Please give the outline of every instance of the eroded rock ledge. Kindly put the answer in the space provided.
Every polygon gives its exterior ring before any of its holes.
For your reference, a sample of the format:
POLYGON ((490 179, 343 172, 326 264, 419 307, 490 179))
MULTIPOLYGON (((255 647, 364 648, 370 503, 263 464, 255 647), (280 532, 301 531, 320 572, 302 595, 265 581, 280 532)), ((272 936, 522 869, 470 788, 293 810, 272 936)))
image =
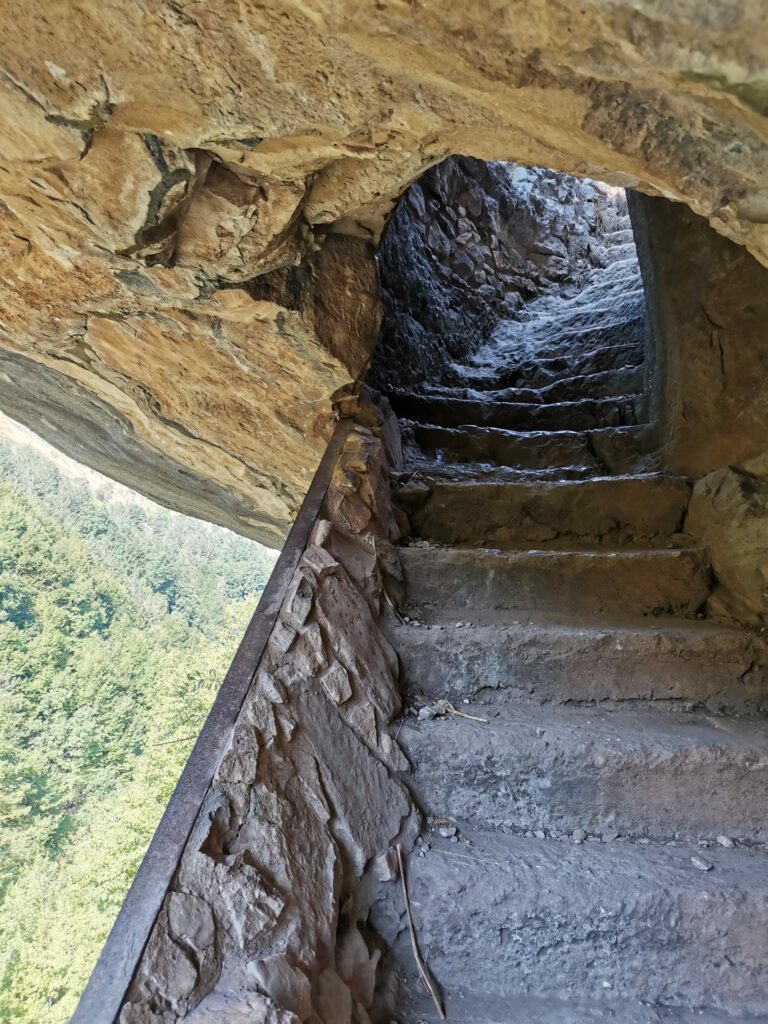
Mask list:
POLYGON ((765 122, 766 44, 763 4, 558 3, 553 0, 448 6, 435 0, 365 6, 343 0, 316 4, 156 3, 145 5, 87 0, 54 19, 44 1, 6 5, 0 19, 4 41, 0 101, 6 140, 0 166, 0 383, 1 406, 73 455, 163 501, 274 544, 283 537, 328 436, 333 395, 355 387, 367 366, 379 323, 372 249, 395 198, 426 169, 452 153, 555 168, 681 201, 763 262, 768 262, 765 122))

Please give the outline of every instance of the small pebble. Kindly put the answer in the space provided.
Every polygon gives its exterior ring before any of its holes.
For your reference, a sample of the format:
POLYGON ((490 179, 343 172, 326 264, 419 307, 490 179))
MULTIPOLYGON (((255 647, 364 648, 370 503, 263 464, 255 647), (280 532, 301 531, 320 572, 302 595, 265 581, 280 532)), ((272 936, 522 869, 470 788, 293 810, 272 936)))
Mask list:
POLYGON ((546 838, 545 833, 543 830, 535 830, 533 834, 537 839, 542 840, 546 838))
POLYGON ((646 837, 643 837, 638 840, 639 845, 644 845, 646 846, 650 844, 650 839, 646 837))
POLYGON ((735 844, 734 840, 729 837, 725 835, 719 835, 716 840, 719 845, 725 848, 733 848, 735 844))
POLYGON ((545 729, 541 727, 537 727, 536 730, 536 734, 539 736, 543 736, 545 732, 545 729))
POLYGON ((453 836, 449 838, 452 843, 457 843, 460 841, 459 840, 458 836, 453 836))
POLYGON ((713 864, 702 857, 698 855, 692 855, 690 859, 693 866, 702 871, 708 871, 713 868, 713 864))
POLYGON ((583 843, 587 837, 587 833, 581 829, 577 829, 572 832, 572 839, 574 843, 579 844, 583 843))
POLYGON ((593 762, 595 767, 599 768, 604 767, 607 761, 606 756, 600 754, 595 757, 593 762))
POLYGON ((709 841, 707 840, 699 840, 697 845, 702 848, 707 848, 711 845, 709 841))
POLYGON ((420 709, 418 713, 418 719, 422 721, 427 720, 431 720, 435 718, 437 714, 437 712, 435 708, 429 706, 425 706, 420 709))
POLYGON ((619 837, 619 833, 615 831, 607 831, 602 834, 602 841, 607 843, 615 841, 619 837))
POLYGON ((442 837, 447 838, 451 838, 456 836, 457 832, 456 827, 452 826, 444 826, 439 828, 439 833, 442 837))

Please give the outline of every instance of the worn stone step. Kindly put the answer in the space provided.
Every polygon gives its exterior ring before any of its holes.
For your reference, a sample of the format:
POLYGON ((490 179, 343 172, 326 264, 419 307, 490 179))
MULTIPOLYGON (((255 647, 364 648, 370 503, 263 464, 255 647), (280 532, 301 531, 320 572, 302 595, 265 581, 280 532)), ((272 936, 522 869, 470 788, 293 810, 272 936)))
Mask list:
MULTIPOLYGON (((644 317, 645 307, 645 297, 641 282, 633 275, 620 275, 621 267, 617 264, 611 267, 615 279, 610 287, 598 289, 585 289, 572 298, 564 301, 554 298, 525 306, 518 317, 513 320, 501 320, 492 334, 492 339, 506 340, 508 333, 529 330, 540 340, 550 335, 558 340, 574 331, 601 331, 633 322, 644 317)), ((543 345, 538 345, 543 356, 550 354, 543 345)))
POLYGON ((445 698, 460 708, 463 700, 499 703, 523 699, 533 703, 644 702, 688 709, 703 707, 713 712, 746 715, 768 715, 768 640, 754 633, 696 621, 645 620, 613 626, 572 625, 554 626, 536 622, 505 626, 410 625, 394 619, 387 624, 387 635, 400 656, 403 686, 409 695, 422 694, 427 703, 445 698))
POLYGON ((415 445, 429 461, 449 464, 470 463, 513 466, 528 469, 539 469, 556 467, 579 466, 598 472, 601 466, 592 454, 588 437, 585 433, 567 431, 555 432, 520 432, 472 426, 457 428, 444 427, 401 421, 404 445, 415 445))
POLYGON ((606 232, 601 235, 601 241, 607 246, 614 247, 629 244, 636 250, 633 229, 631 227, 614 230, 616 231, 606 232))
POLYGON ((657 471, 662 463, 656 426, 653 422, 631 426, 599 429, 587 432, 590 448, 596 458, 608 474, 622 475, 643 472, 657 471))
POLYGON ((541 387, 537 391, 542 402, 547 403, 580 400, 586 398, 605 398, 640 393, 645 386, 643 366, 627 366, 620 368, 566 377, 549 385, 541 387))
MULTIPOLYGON (((713 870, 697 871, 690 859, 695 847, 631 847, 618 843, 573 845, 464 830, 458 845, 435 834, 429 852, 408 858, 408 883, 419 944, 446 999, 450 1021, 505 1024, 561 1021, 565 1024, 612 1020, 620 1024, 661 1024, 665 1021, 720 1023, 719 1011, 730 1020, 765 1019, 768 984, 768 857, 747 850, 704 850, 713 870), (555 1000, 556 1014, 524 1016, 521 1011, 555 1000), (592 1005, 592 1011, 582 1015, 581 1005, 592 1005)), ((400 893, 393 884, 384 889, 371 914, 371 924, 391 947, 392 968, 403 981, 397 1016, 402 1021, 418 1021, 417 1011, 426 1004, 418 987, 400 893)))
MULTIPOLYGON (((534 481, 550 482, 591 479, 596 475, 595 467, 580 465, 532 468, 528 467, 502 466, 491 463, 449 463, 430 458, 418 449, 409 448, 404 451, 406 474, 426 475, 432 480, 443 479, 450 480, 485 481, 495 483, 514 483, 534 481)), ((398 493, 407 494, 413 491, 416 482, 398 486, 398 493)))
POLYGON ((490 402, 480 399, 445 399, 408 392, 391 392, 389 398, 393 409, 398 416, 428 424, 456 427, 470 424, 522 431, 553 430, 586 430, 601 427, 628 425, 637 422, 637 396, 535 405, 523 403, 490 402))
POLYGON ((464 386, 432 385, 423 385, 420 393, 428 397, 446 400, 460 399, 525 404, 547 404, 613 397, 640 393, 644 386, 644 371, 642 366, 628 366, 617 369, 578 375, 568 375, 538 387, 508 387, 495 390, 479 390, 464 386))
POLYGON ((419 608, 430 622, 469 620, 478 624, 509 621, 510 612, 534 617, 544 612, 554 620, 572 616, 614 618, 624 615, 659 615, 694 616, 708 597, 710 589, 709 568, 705 553, 699 549, 628 551, 546 551, 504 552, 473 548, 436 548, 428 545, 401 548, 400 555, 405 574, 409 603, 419 608))
POLYGON ((765 720, 656 709, 541 706, 520 702, 493 705, 460 704, 459 711, 486 719, 482 722, 450 714, 425 721, 408 715, 398 733, 398 741, 415 770, 408 782, 423 811, 432 817, 468 820, 477 827, 571 832, 580 828, 593 835, 611 830, 635 839, 713 841, 722 834, 745 843, 768 841, 766 794, 768 790, 768 725, 765 720))
POLYGON ((504 365, 485 366, 454 366, 449 382, 457 386, 469 386, 481 391, 516 385, 538 387, 551 383, 562 377, 618 369, 627 366, 640 366, 644 360, 643 321, 632 322, 629 331, 630 337, 614 338, 617 328, 611 327, 608 332, 609 344, 603 345, 594 339, 595 331, 575 332, 572 336, 572 348, 556 355, 534 359, 515 357, 510 352, 509 359, 504 365), (593 338, 593 343, 584 350, 588 338, 593 338))
MULTIPOLYGON (((651 1005, 638 1001, 596 1000, 587 1002, 573 999, 540 998, 515 993, 513 1000, 508 996, 490 996, 467 989, 456 990, 450 989, 444 993, 445 1010, 450 1024, 608 1024, 733 1024, 768 1024, 768 1015, 745 1015, 703 1008, 685 1008, 651 1005)), ((431 998, 422 994, 416 978, 407 976, 407 967, 403 976, 403 1000, 399 1003, 397 1020, 403 1024, 423 1024, 434 1019, 435 1009, 431 998)))
POLYGON ((668 543, 670 535, 681 529, 690 496, 690 485, 683 479, 656 474, 567 481, 486 482, 482 481, 427 479, 430 490, 420 505, 409 510, 412 534, 441 544, 516 549, 550 545, 559 547, 565 538, 592 545, 641 544, 651 546, 668 543))

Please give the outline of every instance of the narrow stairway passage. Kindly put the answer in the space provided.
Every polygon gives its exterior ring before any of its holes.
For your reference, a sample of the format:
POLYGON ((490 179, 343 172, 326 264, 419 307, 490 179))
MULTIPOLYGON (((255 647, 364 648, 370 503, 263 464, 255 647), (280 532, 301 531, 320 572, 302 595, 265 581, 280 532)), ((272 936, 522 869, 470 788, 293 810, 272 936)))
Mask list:
MULTIPOLYGON (((412 769, 404 776, 428 822, 409 863, 409 884, 420 947, 445 998, 448 1020, 468 1024, 519 1024, 615 1020, 625 1024, 768 1021, 768 743, 767 644, 760 634, 705 620, 703 609, 712 587, 708 555, 683 533, 691 482, 663 472, 644 455, 643 299, 627 226, 617 226, 606 269, 590 272, 581 291, 531 300, 516 319, 500 322, 487 343, 464 362, 453 361, 440 382, 388 392, 402 427, 406 466, 392 490, 411 527, 401 552, 408 603, 390 616, 386 630, 400 657, 406 708, 397 733, 412 769)), ((393 888, 374 907, 371 924, 385 942, 383 1002, 401 1024, 438 1019, 413 965, 402 903, 393 888)))

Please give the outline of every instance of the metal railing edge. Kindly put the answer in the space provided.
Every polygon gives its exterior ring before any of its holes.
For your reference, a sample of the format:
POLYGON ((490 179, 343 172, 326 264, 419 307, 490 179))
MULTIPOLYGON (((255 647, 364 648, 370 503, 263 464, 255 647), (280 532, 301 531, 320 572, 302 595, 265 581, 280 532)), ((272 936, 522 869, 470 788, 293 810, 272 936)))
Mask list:
POLYGON ((120 1011, 216 770, 221 759, 271 633, 289 583, 300 560, 327 493, 335 464, 354 422, 351 418, 338 422, 272 572, 202 728, 77 1005, 69 1024, 116 1024, 120 1011))

